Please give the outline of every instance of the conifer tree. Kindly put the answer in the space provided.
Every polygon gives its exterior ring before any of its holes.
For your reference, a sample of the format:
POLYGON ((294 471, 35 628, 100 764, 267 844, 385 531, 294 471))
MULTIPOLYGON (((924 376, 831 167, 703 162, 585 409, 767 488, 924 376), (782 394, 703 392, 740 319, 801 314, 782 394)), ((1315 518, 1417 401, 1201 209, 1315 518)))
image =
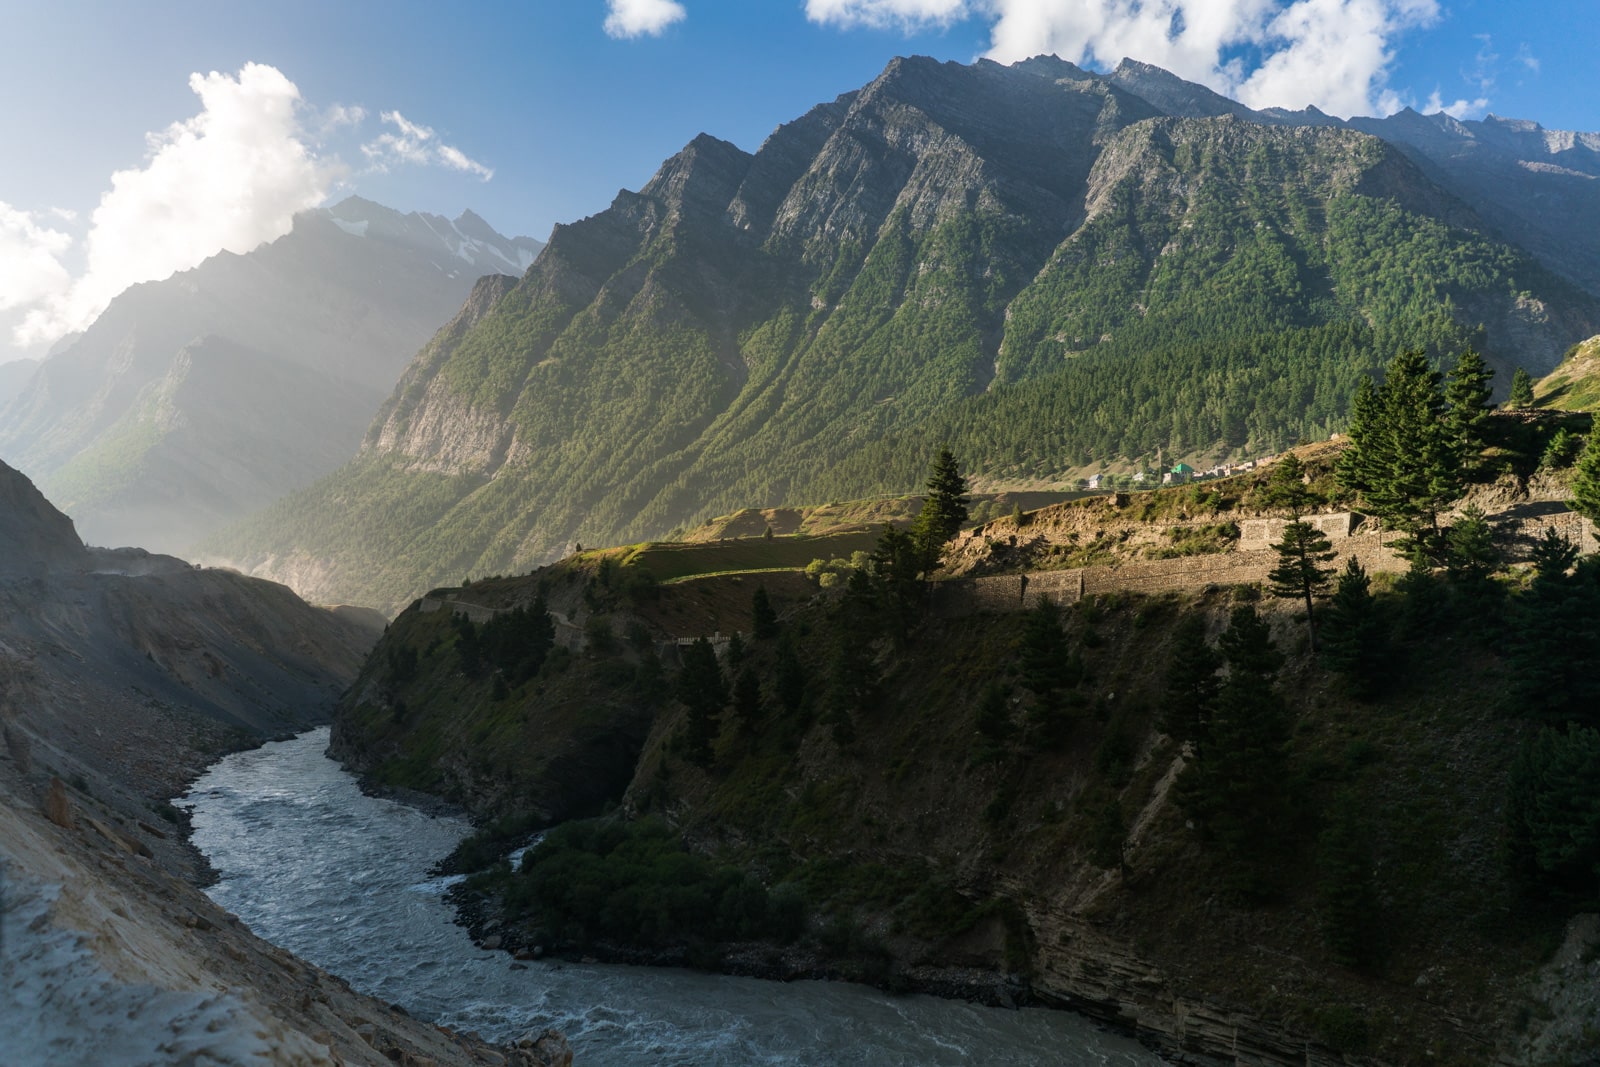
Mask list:
POLYGON ((1023 684, 1035 698, 1033 718, 1043 742, 1048 743, 1058 740, 1062 726, 1061 712, 1065 690, 1077 682, 1080 668, 1070 649, 1061 621, 1059 606, 1041 596, 1025 617, 1020 652, 1020 665, 1023 684))
POLYGON ((761 695, 759 681, 753 669, 746 664, 739 672, 735 680, 732 697, 732 704, 736 717, 747 727, 756 720, 760 712, 761 695))
POLYGON ((1493 531, 1482 509, 1475 505, 1467 507, 1447 532, 1447 573, 1460 587, 1474 595, 1482 594, 1486 585, 1500 563, 1501 555, 1493 540, 1493 531))
POLYGON ((1358 698, 1369 699, 1376 694, 1383 678, 1387 652, 1387 636, 1377 603, 1370 590, 1370 579, 1356 558, 1350 557, 1337 579, 1334 592, 1323 612, 1320 655, 1325 665, 1342 675, 1349 690, 1358 698))
POLYGON ((1514 373, 1511 385, 1507 407, 1514 410, 1530 408, 1534 402, 1534 394, 1531 376, 1524 368, 1518 367, 1514 373))
POLYGON ((1596 425, 1587 436, 1584 448, 1576 463, 1571 484, 1572 488, 1571 509, 1588 519, 1592 523, 1600 524, 1600 425, 1596 425))
POLYGON ((689 709, 683 736, 687 758, 703 767, 711 761, 711 743, 716 734, 718 717, 728 698, 726 683, 712 646, 706 638, 700 637, 685 650, 676 686, 676 696, 689 709))
POLYGON ((1381 481, 1386 467, 1382 403, 1377 385, 1369 374, 1359 380, 1353 400, 1346 435, 1350 443, 1340 455, 1336 467, 1336 478, 1345 489, 1360 491, 1381 481))
POLYGON ((777 618, 764 585, 758 585, 752 595, 752 635, 757 640, 768 640, 777 634, 777 618))
POLYGON ((1266 500, 1272 506, 1289 510, 1293 520, 1298 521, 1315 496, 1305 482, 1306 472, 1303 463, 1295 453, 1289 451, 1273 465, 1266 492, 1266 500))
POLYGON ((1511 857, 1516 871, 1538 887, 1591 902, 1600 891, 1600 731, 1571 724, 1564 732, 1546 728, 1523 747, 1511 768, 1507 812, 1512 842, 1511 857))
POLYGON ((870 558, 877 594, 881 599, 896 638, 904 638, 909 632, 926 601, 922 576, 929 568, 926 552, 919 546, 916 532, 908 533, 886 522, 870 558))
POLYGON ((1220 685, 1218 674, 1222 659, 1207 641, 1205 616, 1193 611, 1184 617, 1175 628, 1167 666, 1164 704, 1161 725, 1163 731, 1178 741, 1198 742, 1203 740, 1212 702, 1220 685))
POLYGON ((800 659, 790 635, 786 633, 778 641, 774 686, 775 694, 786 712, 791 715, 799 714, 804 704, 808 682, 806 669, 800 659))
POLYGON ((1561 534, 1552 526, 1547 526, 1545 532, 1530 552, 1535 569, 1536 581, 1549 583, 1563 581, 1579 555, 1578 547, 1561 534))
POLYGON ((1446 419, 1449 435, 1457 451, 1457 462, 1462 469, 1471 470, 1477 468, 1484 447, 1483 426, 1489 412, 1494 372, 1475 349, 1469 347, 1460 356, 1448 376, 1445 389, 1446 419))
POLYGON ((979 734, 991 742, 1002 743, 1012 735, 1014 728, 1011 718, 1009 689, 998 683, 993 683, 985 688, 975 713, 975 726, 979 734))
POLYGON ((1577 559, 1571 574, 1566 573, 1577 552, 1551 529, 1534 549, 1536 576, 1529 590, 1513 602, 1505 649, 1507 669, 1507 711, 1511 714, 1561 724, 1571 721, 1600 726, 1600 558, 1589 556, 1577 559))
POLYGON ((1335 569, 1328 565, 1336 555, 1326 535, 1309 523, 1296 520, 1285 525, 1280 541, 1272 546, 1278 555, 1278 563, 1269 573, 1270 591, 1276 598, 1304 599, 1312 653, 1317 652, 1317 628, 1314 612, 1314 597, 1326 594, 1335 569))
POLYGON ((1430 367, 1422 350, 1404 351, 1390 363, 1382 386, 1360 392, 1350 428, 1351 445, 1338 466, 1342 484, 1361 492, 1366 508, 1408 535, 1404 547, 1417 566, 1443 561, 1444 544, 1438 516, 1465 488, 1460 472, 1460 454, 1446 423, 1440 375, 1430 367))
POLYGON ((911 536, 917 550, 923 574, 937 568, 945 544, 955 536, 968 518, 968 487, 951 450, 944 448, 935 459, 926 485, 927 495, 912 528, 911 536))
POLYGON ((1232 888, 1243 895, 1260 898, 1271 893, 1294 813, 1288 782, 1288 712, 1273 680, 1283 660, 1270 638, 1269 629, 1250 604, 1236 608, 1218 644, 1229 669, 1213 703, 1207 738, 1196 746, 1195 756, 1178 782, 1179 801, 1201 825, 1228 862, 1227 877, 1232 888))
POLYGON ((1229 671, 1229 678, 1244 674, 1268 680, 1282 667, 1284 659, 1271 637, 1269 627, 1250 603, 1233 608, 1228 628, 1219 636, 1218 648, 1229 671))

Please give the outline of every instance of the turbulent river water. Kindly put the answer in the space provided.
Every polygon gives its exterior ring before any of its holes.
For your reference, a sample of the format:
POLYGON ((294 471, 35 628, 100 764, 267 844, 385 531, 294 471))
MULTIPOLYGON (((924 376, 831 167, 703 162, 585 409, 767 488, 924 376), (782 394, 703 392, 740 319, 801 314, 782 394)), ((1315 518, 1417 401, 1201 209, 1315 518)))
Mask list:
POLYGON ((358 989, 406 1008, 412 1014, 501 1041, 547 1025, 565 1031, 583 1067, 678 1064, 713 1065, 1149 1065, 1161 1062, 1135 1042, 1067 1013, 1038 1009, 1007 1011, 923 996, 892 996, 849 983, 760 981, 669 969, 539 962, 513 967, 507 954, 476 949, 441 896, 449 883, 426 873, 470 829, 464 820, 430 816, 403 805, 362 795, 354 779, 325 756, 327 730, 224 758, 196 782, 183 804, 192 810, 195 842, 221 876, 208 893, 260 935, 343 977, 358 989))

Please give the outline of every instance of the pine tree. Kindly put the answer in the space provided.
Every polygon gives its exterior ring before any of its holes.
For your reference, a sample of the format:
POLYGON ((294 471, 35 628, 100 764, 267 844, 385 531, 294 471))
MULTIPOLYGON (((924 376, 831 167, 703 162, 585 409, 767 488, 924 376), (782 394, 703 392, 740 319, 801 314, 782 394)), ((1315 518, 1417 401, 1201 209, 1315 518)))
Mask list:
POLYGON ((1484 446, 1483 427, 1489 411, 1494 372, 1476 351, 1469 347, 1460 356, 1448 376, 1444 394, 1447 406, 1446 421, 1450 438, 1457 451, 1457 462, 1463 470, 1472 470, 1478 466, 1484 446))
POLYGON ((1576 463, 1571 485, 1572 497, 1570 501, 1571 509, 1588 519, 1592 523, 1600 524, 1600 425, 1596 425, 1587 436, 1584 448, 1576 463))
POLYGON ((1298 521, 1315 496, 1305 481, 1306 474, 1304 465, 1295 453, 1289 451, 1273 465, 1265 495, 1268 505, 1289 510, 1293 519, 1298 521))
POLYGON ((1577 553, 1550 530, 1535 548, 1536 576, 1529 589, 1512 603, 1505 650, 1507 690, 1506 710, 1513 715, 1560 724, 1573 721, 1600 726, 1600 557, 1590 556, 1577 559, 1570 575, 1566 570, 1577 553))
POLYGON ((1530 555, 1535 568, 1536 582, 1546 582, 1563 581, 1579 555, 1579 548, 1551 526, 1547 526, 1545 532, 1532 549, 1530 555))
POLYGON ((1369 374, 1359 380, 1353 400, 1346 435, 1350 443, 1339 456, 1336 466, 1336 478, 1345 489, 1361 492, 1382 480, 1387 463, 1383 437, 1383 420, 1382 403, 1378 387, 1369 374))
POLYGON ((684 651, 683 664, 678 676, 675 695, 689 709, 683 736, 687 759, 702 766, 709 765, 711 758, 711 743, 717 733, 717 719, 728 698, 726 683, 712 646, 706 638, 700 637, 684 651))
POLYGON ((1361 699, 1370 699, 1377 692, 1386 673, 1387 639, 1384 623, 1370 589, 1370 580, 1357 559, 1351 556, 1337 579, 1334 592, 1324 610, 1320 653, 1323 664, 1342 675, 1351 693, 1361 699))
POLYGON ((1201 613, 1194 612, 1185 616, 1175 628, 1167 666, 1164 704, 1161 725, 1162 730, 1180 742, 1197 742, 1203 740, 1212 702, 1220 685, 1218 674, 1222 659, 1206 640, 1206 619, 1201 613))
POLYGON ((1545 728, 1519 752, 1510 772, 1507 812, 1512 844, 1511 857, 1517 872, 1539 887, 1590 902, 1600 890, 1600 731, 1570 725, 1564 732, 1545 728))
POLYGON ((795 715, 801 711, 804 704, 808 683, 807 672, 796 651, 793 641, 786 632, 778 643, 774 682, 775 692, 781 705, 788 714, 795 715))
POLYGON ((1071 652, 1061 620, 1059 607, 1042 596, 1025 617, 1020 649, 1020 666, 1023 684, 1034 697, 1033 718, 1042 744, 1050 744, 1058 741, 1064 725, 1061 713, 1065 690, 1076 683, 1081 673, 1081 666, 1071 652))
POLYGON ((882 602, 896 638, 903 639, 910 631, 927 601, 922 575, 929 569, 925 552, 920 548, 915 533, 908 533, 886 522, 870 558, 877 596, 882 602))
POLYGON ((1198 821, 1227 861, 1227 877, 1231 888, 1245 896, 1261 898, 1274 890, 1294 815, 1288 770, 1288 712, 1272 680, 1283 659, 1272 644, 1268 629, 1250 604, 1235 608, 1229 628, 1218 642, 1230 670, 1214 699, 1209 730, 1178 782, 1179 803, 1198 821))
POLYGON ((1261 678, 1271 678, 1283 666, 1284 658, 1271 638, 1270 629, 1251 604, 1244 604, 1233 608, 1228 628, 1220 635, 1217 648, 1229 670, 1230 678, 1242 673, 1261 678))
POLYGON ((912 528, 912 535, 924 573, 935 570, 944 547, 959 531, 968 518, 968 486, 951 451, 946 447, 940 451, 934 462, 926 485, 927 495, 912 528))
POLYGON ((732 707, 740 722, 748 728, 759 716, 761 700, 759 680, 751 667, 747 665, 739 671, 735 680, 732 697, 732 707))
POLYGON ((1309 523, 1293 521, 1285 525, 1280 541, 1272 546, 1278 555, 1278 564, 1269 572, 1270 592, 1276 597, 1287 599, 1304 599, 1312 653, 1317 651, 1317 630, 1313 603, 1314 597, 1326 594, 1335 569, 1328 565, 1336 555, 1326 535, 1309 523))
POLYGON ((1493 530, 1481 508, 1475 505, 1467 507, 1447 532, 1447 573, 1458 586, 1473 596, 1483 595, 1492 575, 1499 567, 1501 555, 1493 540, 1493 530))
POLYGON ((777 618, 764 585, 758 585, 752 595, 752 635, 757 640, 768 640, 777 634, 777 618))
POLYGON ((974 724, 979 734, 991 742, 1002 743, 1011 736, 1015 729, 1011 719, 1010 696, 1008 688, 998 683, 993 683, 986 687, 976 710, 974 724))
POLYGON ((1340 482, 1361 492, 1367 509, 1408 535, 1403 547, 1417 565, 1443 561, 1444 545, 1438 515, 1465 490, 1460 471, 1460 452, 1445 421, 1445 401, 1440 389, 1441 376, 1430 367, 1422 350, 1409 350, 1395 357, 1389 366, 1382 386, 1359 391, 1350 429, 1351 445, 1339 465, 1340 482))
POLYGON ((1514 410, 1532 408, 1534 401, 1534 394, 1531 376, 1524 368, 1518 367, 1513 375, 1507 407, 1514 410))

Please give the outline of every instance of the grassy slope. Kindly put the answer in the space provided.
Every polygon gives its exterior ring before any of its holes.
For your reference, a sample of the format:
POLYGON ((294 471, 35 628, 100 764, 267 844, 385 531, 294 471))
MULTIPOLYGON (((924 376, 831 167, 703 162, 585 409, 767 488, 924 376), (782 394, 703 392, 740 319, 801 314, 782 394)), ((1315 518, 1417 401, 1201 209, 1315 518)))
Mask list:
POLYGON ((1600 337, 1594 337, 1574 346, 1558 367, 1535 384, 1535 406, 1566 410, 1593 411, 1600 407, 1600 337))

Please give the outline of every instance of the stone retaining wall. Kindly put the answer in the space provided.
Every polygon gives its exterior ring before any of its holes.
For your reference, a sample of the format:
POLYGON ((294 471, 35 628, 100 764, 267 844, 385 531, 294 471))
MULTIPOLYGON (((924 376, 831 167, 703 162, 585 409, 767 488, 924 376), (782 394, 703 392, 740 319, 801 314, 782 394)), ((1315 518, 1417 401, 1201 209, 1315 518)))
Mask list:
MULTIPOLYGON (((1241 550, 1264 550, 1281 539, 1283 530, 1290 520, 1282 518, 1262 518, 1244 520, 1238 523, 1240 530, 1239 543, 1241 550)), ((1364 517, 1351 512, 1331 514, 1303 516, 1301 521, 1316 528, 1334 542, 1350 537, 1364 517)))
MULTIPOLYGON (((1148 595, 1170 592, 1194 592, 1215 585, 1222 586, 1265 582, 1278 557, 1270 549, 1251 551, 1241 549, 1234 552, 1132 562, 1126 564, 986 577, 938 583, 933 596, 934 611, 942 617, 957 618, 984 612, 997 613, 1025 610, 1043 597, 1059 605, 1073 604, 1084 597, 1125 591, 1148 595)), ((1407 563, 1374 533, 1344 538, 1337 546, 1336 566, 1342 567, 1346 559, 1355 556, 1368 571, 1402 571, 1407 563)), ((1393 542, 1393 534, 1383 540, 1393 542)))

